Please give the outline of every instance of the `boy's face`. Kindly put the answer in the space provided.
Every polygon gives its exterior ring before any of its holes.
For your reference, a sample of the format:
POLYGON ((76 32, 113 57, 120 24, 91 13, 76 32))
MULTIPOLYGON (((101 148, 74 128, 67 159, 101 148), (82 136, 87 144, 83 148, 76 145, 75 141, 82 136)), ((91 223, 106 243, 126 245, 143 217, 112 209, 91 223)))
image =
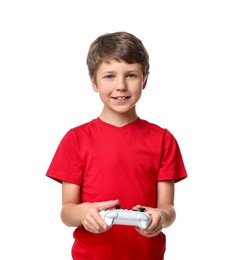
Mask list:
POLYGON ((123 62, 111 61, 101 63, 96 72, 96 80, 92 79, 92 85, 94 90, 99 93, 101 99, 104 104, 104 108, 107 110, 114 111, 120 113, 124 113, 129 112, 133 109, 134 112, 135 106, 141 96, 142 92, 146 85, 147 78, 144 77, 141 64, 137 63, 130 64, 123 62))

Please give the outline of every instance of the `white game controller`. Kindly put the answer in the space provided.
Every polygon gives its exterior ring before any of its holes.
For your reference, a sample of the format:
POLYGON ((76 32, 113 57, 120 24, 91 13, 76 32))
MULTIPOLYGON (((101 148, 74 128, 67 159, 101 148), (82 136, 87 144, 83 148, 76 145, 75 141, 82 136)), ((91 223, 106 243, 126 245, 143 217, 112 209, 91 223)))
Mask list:
POLYGON ((137 211, 133 210, 119 209, 117 206, 116 208, 107 210, 100 211, 99 214, 100 214, 102 218, 108 226, 112 226, 113 224, 126 225, 133 226, 137 226, 141 229, 143 230, 147 229, 151 221, 150 217, 147 213, 143 212, 146 210, 143 208, 141 208, 137 211))

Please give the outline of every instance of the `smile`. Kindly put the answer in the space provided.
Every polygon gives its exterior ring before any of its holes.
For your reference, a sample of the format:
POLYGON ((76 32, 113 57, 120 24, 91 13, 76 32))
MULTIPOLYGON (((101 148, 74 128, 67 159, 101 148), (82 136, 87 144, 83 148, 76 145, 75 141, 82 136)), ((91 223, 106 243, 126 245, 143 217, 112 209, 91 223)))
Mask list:
POLYGON ((129 96, 119 96, 117 97, 113 97, 113 99, 118 100, 124 100, 129 98, 129 96))

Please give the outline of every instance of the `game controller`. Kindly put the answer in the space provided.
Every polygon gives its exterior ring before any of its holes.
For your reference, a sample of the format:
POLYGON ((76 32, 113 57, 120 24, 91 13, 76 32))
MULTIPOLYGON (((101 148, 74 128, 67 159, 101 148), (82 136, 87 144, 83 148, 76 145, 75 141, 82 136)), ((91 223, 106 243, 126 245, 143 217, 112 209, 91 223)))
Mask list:
POLYGON ((133 210, 121 209, 118 205, 114 208, 100 211, 99 213, 102 218, 108 226, 112 226, 114 224, 122 225, 137 226, 141 229, 143 230, 147 229, 151 221, 149 214, 145 213, 145 208, 141 208, 138 210, 133 210))

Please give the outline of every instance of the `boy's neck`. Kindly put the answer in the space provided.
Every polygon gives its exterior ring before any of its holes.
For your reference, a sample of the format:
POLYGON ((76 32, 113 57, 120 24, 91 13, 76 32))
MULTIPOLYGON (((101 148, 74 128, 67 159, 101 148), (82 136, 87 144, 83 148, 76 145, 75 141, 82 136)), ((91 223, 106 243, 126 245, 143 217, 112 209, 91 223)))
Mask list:
POLYGON ((136 112, 128 113, 121 114, 119 113, 115 113, 109 114, 111 113, 105 113, 104 109, 99 117, 101 120, 109 124, 119 127, 121 127, 131 123, 138 119, 138 114, 137 116, 136 112))

